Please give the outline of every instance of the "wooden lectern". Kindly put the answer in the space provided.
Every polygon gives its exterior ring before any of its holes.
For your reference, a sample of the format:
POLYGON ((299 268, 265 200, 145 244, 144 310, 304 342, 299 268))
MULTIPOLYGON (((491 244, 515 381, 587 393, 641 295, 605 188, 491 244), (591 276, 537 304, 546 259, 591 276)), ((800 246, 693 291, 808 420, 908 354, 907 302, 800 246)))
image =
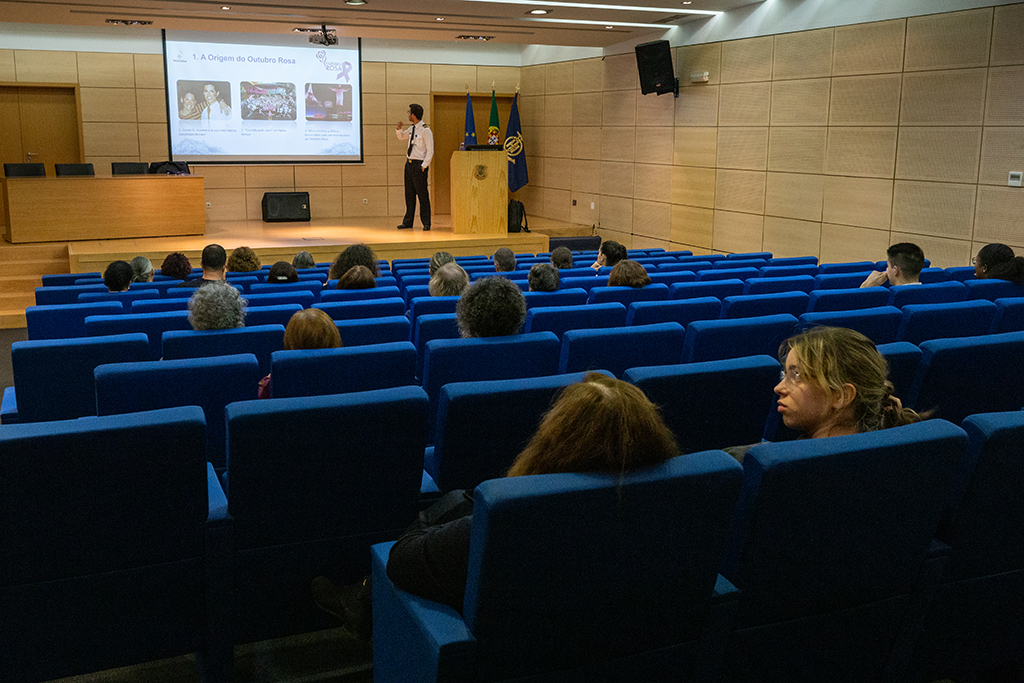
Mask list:
POLYGON ((450 160, 451 182, 451 200, 453 232, 457 234, 507 235, 508 215, 507 157, 504 150, 455 151, 450 160))

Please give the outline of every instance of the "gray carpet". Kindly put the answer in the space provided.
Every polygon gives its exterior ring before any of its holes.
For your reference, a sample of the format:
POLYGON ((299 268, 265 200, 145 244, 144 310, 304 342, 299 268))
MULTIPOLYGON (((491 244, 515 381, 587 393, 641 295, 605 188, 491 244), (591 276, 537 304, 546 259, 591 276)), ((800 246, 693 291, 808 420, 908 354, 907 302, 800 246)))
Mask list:
POLYGON ((11 354, 10 352, 12 343, 16 341, 23 341, 28 339, 27 328, 14 328, 12 329, 0 329, 0 389, 12 386, 14 385, 11 363, 11 354))

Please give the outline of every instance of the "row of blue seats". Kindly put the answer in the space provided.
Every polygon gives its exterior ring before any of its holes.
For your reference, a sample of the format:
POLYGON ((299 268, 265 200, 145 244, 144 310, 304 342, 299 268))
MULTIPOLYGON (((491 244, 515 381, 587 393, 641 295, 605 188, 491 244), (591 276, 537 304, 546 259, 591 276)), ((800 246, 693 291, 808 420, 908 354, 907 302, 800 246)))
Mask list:
POLYGON ((477 487, 464 613, 398 591, 385 575, 389 543, 418 511, 429 398, 418 386, 352 394, 234 403, 226 407, 227 468, 221 477, 202 459, 209 420, 194 406, 62 422, 11 426, 0 431, 0 494, 6 502, 3 572, 5 643, 0 675, 5 680, 44 680, 198 651, 204 680, 219 683, 231 680, 232 645, 321 628, 328 624, 310 600, 309 581, 319 573, 352 583, 372 567, 374 592, 374 677, 380 681, 502 680, 574 671, 588 681, 598 671, 617 679, 729 681, 853 680, 932 680, 993 663, 985 655, 1021 656, 1019 613, 1024 577, 1021 547, 1024 505, 1020 496, 1024 412, 974 415, 960 428, 942 419, 868 434, 760 445, 748 452, 742 465, 718 450, 688 454, 647 471, 625 476, 572 474, 491 480, 477 487))

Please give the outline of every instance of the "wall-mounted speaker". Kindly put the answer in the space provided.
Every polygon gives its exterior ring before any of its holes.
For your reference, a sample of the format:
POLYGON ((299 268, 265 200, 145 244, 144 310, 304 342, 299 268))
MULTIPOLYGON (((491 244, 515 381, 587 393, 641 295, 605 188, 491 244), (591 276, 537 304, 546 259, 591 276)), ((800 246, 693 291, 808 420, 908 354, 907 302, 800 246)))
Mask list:
POLYGON ((659 94, 674 93, 678 97, 678 82, 674 75, 673 61, 669 41, 661 40, 636 45, 635 49, 641 90, 642 94, 655 93, 659 94))
POLYGON ((267 192, 263 194, 262 205, 263 222, 306 221, 310 221, 309 192, 267 192))

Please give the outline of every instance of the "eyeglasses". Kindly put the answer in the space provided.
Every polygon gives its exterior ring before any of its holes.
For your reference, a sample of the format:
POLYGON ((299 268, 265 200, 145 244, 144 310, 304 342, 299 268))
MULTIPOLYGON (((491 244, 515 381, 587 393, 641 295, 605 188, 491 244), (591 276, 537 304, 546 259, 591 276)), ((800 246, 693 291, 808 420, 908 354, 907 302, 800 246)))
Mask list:
POLYGON ((972 258, 971 263, 972 266, 976 266, 978 262, 977 259, 976 255, 975 257, 972 258))
POLYGON ((795 367, 788 370, 780 370, 779 382, 785 382, 790 386, 796 386, 801 380, 801 373, 795 367))

